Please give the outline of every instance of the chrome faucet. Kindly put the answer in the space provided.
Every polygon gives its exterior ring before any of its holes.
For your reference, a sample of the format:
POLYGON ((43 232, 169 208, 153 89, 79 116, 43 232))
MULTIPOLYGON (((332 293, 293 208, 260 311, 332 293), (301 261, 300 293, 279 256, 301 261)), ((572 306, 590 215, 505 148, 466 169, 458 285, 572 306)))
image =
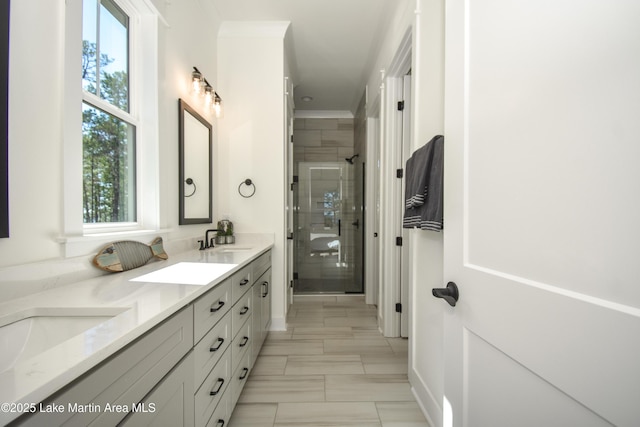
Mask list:
POLYGON ((204 241, 202 240, 197 240, 200 244, 200 246, 199 250, 203 250, 211 248, 215 247, 214 246, 215 237, 213 237, 209 238, 209 233, 212 232, 217 232, 220 230, 216 229, 207 229, 205 233, 205 237, 204 241))

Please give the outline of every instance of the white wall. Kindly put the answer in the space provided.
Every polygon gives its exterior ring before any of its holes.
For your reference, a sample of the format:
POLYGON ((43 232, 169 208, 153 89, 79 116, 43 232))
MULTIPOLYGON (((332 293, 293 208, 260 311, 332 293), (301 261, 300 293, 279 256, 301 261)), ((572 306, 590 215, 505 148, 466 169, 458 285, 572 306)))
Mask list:
MULTIPOLYGON (((445 305, 442 300, 433 298, 431 289, 444 287, 443 262, 443 236, 446 231, 446 225, 441 233, 417 230, 410 232, 413 253, 410 262, 412 307, 410 359, 409 377, 419 402, 423 405, 433 425, 442 425, 442 401, 444 393, 443 356, 443 318, 445 305)), ((414 71, 413 87, 415 103, 414 107, 412 151, 416 150, 430 140, 435 135, 444 133, 444 0, 417 0, 417 12, 414 30, 414 71)))
POLYGON ((59 256, 59 246, 53 238, 61 232, 62 216, 62 132, 64 73, 64 23, 65 1, 28 0, 11 2, 9 78, 9 188, 10 238, 0 240, 0 265, 10 265, 59 256))
MULTIPOLYGON (((182 98, 213 124, 213 151, 214 169, 219 161, 217 153, 217 144, 219 137, 219 120, 203 108, 203 100, 193 95, 190 89, 190 79, 192 67, 196 66, 213 86, 225 103, 230 94, 219 90, 219 80, 217 74, 217 33, 220 23, 219 19, 212 6, 206 6, 207 2, 196 0, 180 0, 180 2, 167 2, 160 0, 154 0, 158 3, 169 3, 166 7, 166 18, 170 27, 160 25, 159 52, 159 78, 160 156, 160 176, 161 184, 160 195, 161 217, 161 228, 169 228, 179 235, 189 235, 197 232, 199 237, 202 226, 178 226, 178 144, 178 99, 182 98)), ((217 218, 219 203, 217 197, 215 179, 213 185, 213 221, 217 218)))
MULTIPOLYGON (((403 37, 408 31, 412 32, 412 134, 411 153, 430 140, 434 135, 443 133, 444 123, 444 40, 444 0, 405 0, 397 4, 394 17, 381 47, 376 65, 371 71, 368 85, 370 93, 377 94, 381 83, 380 70, 388 70, 401 43, 403 37)), ((443 286, 443 234, 446 230, 442 233, 414 230, 409 231, 411 254, 408 261, 409 277, 409 300, 411 313, 409 335, 409 379, 418 402, 432 425, 442 425, 443 369, 443 338, 442 333, 443 319, 442 302, 431 295, 431 288, 443 286)), ((389 248, 387 243, 387 253, 383 252, 379 265, 388 266, 389 248)), ((388 145, 394 143, 387 139, 382 141, 382 153, 392 151, 388 145)), ((383 189, 383 198, 390 194, 383 189)), ((388 121, 388 115, 382 115, 388 121)), ((376 94, 369 97, 375 99, 376 94)), ((388 286, 389 282, 381 285, 388 286)))
MULTIPOLYGON (((284 85, 286 57, 285 52, 285 37, 289 22, 225 22, 221 26, 218 41, 219 86, 221 91, 229 94, 225 104, 224 119, 220 121, 219 149, 219 162, 216 177, 219 192, 220 214, 231 218, 236 229, 249 233, 272 233, 274 237, 272 282, 273 280, 272 329, 284 329, 286 312, 285 256, 286 252, 285 212, 286 200, 286 183, 284 85), (245 198, 239 194, 238 187, 246 179, 251 179, 256 189, 254 197, 245 198)), ((243 193, 248 193, 248 188, 243 185, 243 193)))
MULTIPOLYGON (((63 125, 65 114, 81 114, 77 111, 64 111, 64 84, 77 84, 66 80, 67 73, 64 67, 64 44, 66 0, 18 0, 11 3, 9 133, 9 181, 10 239, 0 239, 0 288, 12 278, 21 283, 31 280, 30 274, 21 274, 35 269, 23 268, 20 274, 13 274, 22 266, 44 262, 52 275, 64 270, 76 279, 82 275, 99 274, 88 263, 89 256, 62 262, 63 245, 56 239, 64 234, 63 224, 66 213, 63 201, 63 125)), ((199 102, 189 94, 189 82, 192 66, 197 66, 212 84, 216 85, 216 39, 219 22, 211 7, 197 0, 183 0, 169 4, 160 0, 153 0, 168 25, 158 23, 159 79, 158 89, 159 133, 159 166, 160 224, 168 241, 184 237, 200 235, 205 226, 178 226, 178 98, 185 98, 194 108, 200 108, 199 102)), ((208 116, 214 127, 214 156, 217 137, 217 124, 214 116, 208 116)), ((39 263, 38 281, 45 275, 39 263)), ((98 244, 89 253, 94 254, 102 244, 98 244)), ((142 236, 141 241, 149 242, 151 238, 142 236)), ((219 92, 224 99, 227 93, 219 92)), ((217 207, 214 198, 214 215, 217 207)))

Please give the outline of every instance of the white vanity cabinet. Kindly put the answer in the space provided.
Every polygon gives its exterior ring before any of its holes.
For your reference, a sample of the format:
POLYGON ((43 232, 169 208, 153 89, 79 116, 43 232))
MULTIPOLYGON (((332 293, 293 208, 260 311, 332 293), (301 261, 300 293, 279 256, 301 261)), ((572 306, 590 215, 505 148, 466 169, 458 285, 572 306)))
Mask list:
POLYGON ((38 426, 48 425, 83 426, 145 425, 162 426, 228 426, 229 419, 266 335, 270 319, 270 283, 271 254, 267 251, 160 324, 64 389, 56 393, 44 402, 59 405, 83 405, 97 410, 88 412, 38 413, 20 418, 13 425, 38 426), (127 405, 124 409, 108 411, 115 405, 127 405))

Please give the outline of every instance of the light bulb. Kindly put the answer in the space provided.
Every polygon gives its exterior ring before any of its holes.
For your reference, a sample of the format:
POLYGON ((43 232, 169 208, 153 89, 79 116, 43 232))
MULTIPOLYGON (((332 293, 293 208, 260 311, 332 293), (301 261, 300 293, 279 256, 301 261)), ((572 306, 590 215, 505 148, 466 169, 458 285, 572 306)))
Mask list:
POLYGON ((197 94, 201 92, 202 88, 203 81, 201 73, 197 71, 193 71, 192 74, 192 80, 193 92, 197 94))
POLYGON ((205 94, 204 92, 205 100, 205 105, 209 107, 212 103, 214 99, 214 92, 212 87, 206 84, 205 89, 205 94))
POLYGON ((216 117, 219 118, 222 116, 222 100, 216 93, 215 95, 213 107, 216 117))

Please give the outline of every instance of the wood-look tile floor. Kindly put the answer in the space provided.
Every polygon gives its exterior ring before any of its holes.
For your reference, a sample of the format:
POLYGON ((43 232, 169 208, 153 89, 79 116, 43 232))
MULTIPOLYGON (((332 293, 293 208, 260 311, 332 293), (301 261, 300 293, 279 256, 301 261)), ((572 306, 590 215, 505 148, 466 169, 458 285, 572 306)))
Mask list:
POLYGON ((412 394, 407 377, 407 340, 396 338, 384 338, 378 331, 375 307, 366 305, 361 296, 299 296, 289 312, 287 332, 270 332, 231 417, 230 427, 305 427, 324 426, 429 427, 412 394))

